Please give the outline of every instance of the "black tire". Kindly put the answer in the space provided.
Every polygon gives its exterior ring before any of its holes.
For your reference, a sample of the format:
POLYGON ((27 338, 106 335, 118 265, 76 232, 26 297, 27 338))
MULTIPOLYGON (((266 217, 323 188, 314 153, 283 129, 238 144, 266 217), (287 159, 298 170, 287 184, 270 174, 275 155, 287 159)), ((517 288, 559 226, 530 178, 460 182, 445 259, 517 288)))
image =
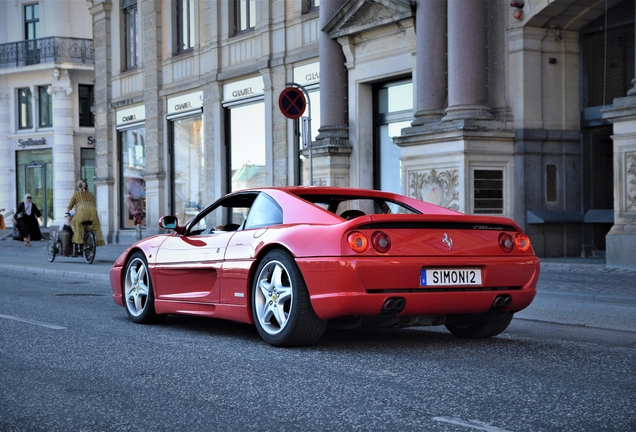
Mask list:
POLYGON ((146 259, 142 252, 137 251, 131 255, 125 269, 123 287, 123 297, 125 308, 130 319, 134 322, 144 324, 148 324, 157 322, 165 316, 156 315, 154 304, 154 293, 146 259))
POLYGON ((253 318, 257 329, 261 337, 271 345, 280 347, 303 346, 314 344, 322 337, 327 325, 327 321, 321 320, 315 313, 311 305, 306 285, 301 273, 293 257, 289 252, 280 249, 269 252, 259 264, 252 284, 251 297, 251 305, 253 318))
POLYGON ((96 250, 96 240, 95 236, 93 232, 87 232, 84 237, 83 254, 86 263, 92 264, 95 258, 96 250))
POLYGON ((452 323, 445 324, 445 327, 454 335, 461 338, 489 338, 500 334, 508 327, 513 317, 513 313, 505 312, 500 312, 495 314, 491 314, 486 317, 479 317, 472 321, 452 323))
POLYGON ((56 242, 54 237, 50 237, 48 242, 47 244, 46 251, 47 259, 49 262, 53 262, 56 256, 57 252, 57 247, 56 242))

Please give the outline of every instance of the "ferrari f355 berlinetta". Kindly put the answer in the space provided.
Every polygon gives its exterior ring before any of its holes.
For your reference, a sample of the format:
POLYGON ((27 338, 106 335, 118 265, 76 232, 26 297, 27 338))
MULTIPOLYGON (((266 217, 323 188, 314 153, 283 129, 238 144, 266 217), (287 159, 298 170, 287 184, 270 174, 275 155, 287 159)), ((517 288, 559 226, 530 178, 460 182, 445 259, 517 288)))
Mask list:
POLYGON ((182 225, 175 216, 163 216, 158 225, 168 233, 143 239, 126 250, 109 271, 114 301, 124 307, 131 320, 138 323, 155 323, 168 314, 183 314, 225 319, 254 324, 263 340, 274 346, 302 346, 316 343, 329 325, 371 325, 398 327, 418 325, 443 325, 454 335, 464 338, 483 338, 498 335, 508 327, 514 313, 526 308, 535 297, 540 265, 528 238, 514 221, 501 217, 467 215, 405 196, 373 190, 325 187, 274 187, 239 191, 226 195, 182 225))

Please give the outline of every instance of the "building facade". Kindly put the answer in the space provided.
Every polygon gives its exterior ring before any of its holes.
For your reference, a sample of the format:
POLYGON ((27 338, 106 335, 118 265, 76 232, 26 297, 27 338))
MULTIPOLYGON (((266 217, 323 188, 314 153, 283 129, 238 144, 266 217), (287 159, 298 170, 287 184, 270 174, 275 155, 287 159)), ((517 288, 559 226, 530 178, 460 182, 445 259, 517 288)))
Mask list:
POLYGON ((132 242, 139 223, 145 236, 159 232, 158 217, 171 213, 184 220, 227 192, 251 186, 311 184, 373 188, 398 192, 468 213, 511 216, 528 233, 539 257, 608 254, 608 264, 636 267, 636 204, 634 200, 634 102, 629 95, 634 77, 634 0, 549 0, 268 0, 94 0, 86 2, 92 16, 95 49, 96 185, 98 205, 108 242, 132 242), (287 86, 302 87, 310 99, 304 119, 291 120, 282 115, 278 98, 287 86), (618 243, 618 256, 632 250, 629 260, 613 261, 618 243))
MULTIPOLYGON (((12 2, 0 1, 0 206, 8 213, 16 207, 26 193, 31 193, 34 202, 44 214, 43 228, 55 226, 62 221, 78 180, 85 179, 94 191, 95 163, 95 138, 94 117, 92 111, 94 87, 93 50, 91 16, 84 3, 70 0, 44 1, 38 2, 17 0, 12 2)), ((12 218, 8 217, 6 222, 12 227, 12 218)))

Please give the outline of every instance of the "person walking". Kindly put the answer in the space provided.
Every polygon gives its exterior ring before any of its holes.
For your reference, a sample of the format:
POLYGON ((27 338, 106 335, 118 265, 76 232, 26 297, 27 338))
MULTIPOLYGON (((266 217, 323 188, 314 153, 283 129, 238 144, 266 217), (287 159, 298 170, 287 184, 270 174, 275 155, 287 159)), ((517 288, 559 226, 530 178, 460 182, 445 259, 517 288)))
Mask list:
POLYGON ((38 241, 43 238, 39 227, 38 219, 42 220, 42 214, 35 204, 32 201, 32 196, 28 193, 24 197, 24 201, 19 204, 15 214, 15 218, 17 222, 20 233, 24 242, 24 246, 31 247, 31 241, 38 241))
POLYGON ((94 195, 89 191, 87 191, 87 184, 84 180, 80 180, 77 185, 77 190, 73 195, 67 209, 69 213, 76 206, 75 214, 71 222, 73 233, 72 241, 76 244, 83 244, 85 232, 82 222, 87 221, 91 221, 92 225, 91 227, 95 235, 96 242, 96 246, 103 246, 105 243, 101 227, 98 216, 94 195))

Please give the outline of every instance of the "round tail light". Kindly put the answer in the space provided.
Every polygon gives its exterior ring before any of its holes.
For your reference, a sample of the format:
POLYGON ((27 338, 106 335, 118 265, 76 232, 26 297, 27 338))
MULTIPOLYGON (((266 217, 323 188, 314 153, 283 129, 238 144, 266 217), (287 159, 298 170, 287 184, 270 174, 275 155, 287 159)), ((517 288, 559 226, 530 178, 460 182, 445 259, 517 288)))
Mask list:
POLYGON ((368 247, 369 243, 368 239, 365 235, 360 232, 355 231, 349 234, 347 238, 349 246, 354 252, 361 253, 366 251, 368 247))
POLYGON ((529 237, 525 234, 517 233, 515 237, 515 244, 517 248, 518 249, 523 252, 529 250, 531 245, 529 237))
POLYGON ((512 235, 508 233, 501 233, 499 236, 499 244, 502 250, 507 253, 511 253, 513 250, 515 245, 515 241, 512 235))
POLYGON ((376 231, 372 236, 372 244, 375 249, 380 253, 384 253, 388 252, 391 247, 391 241, 389 237, 386 233, 380 231, 376 231))

